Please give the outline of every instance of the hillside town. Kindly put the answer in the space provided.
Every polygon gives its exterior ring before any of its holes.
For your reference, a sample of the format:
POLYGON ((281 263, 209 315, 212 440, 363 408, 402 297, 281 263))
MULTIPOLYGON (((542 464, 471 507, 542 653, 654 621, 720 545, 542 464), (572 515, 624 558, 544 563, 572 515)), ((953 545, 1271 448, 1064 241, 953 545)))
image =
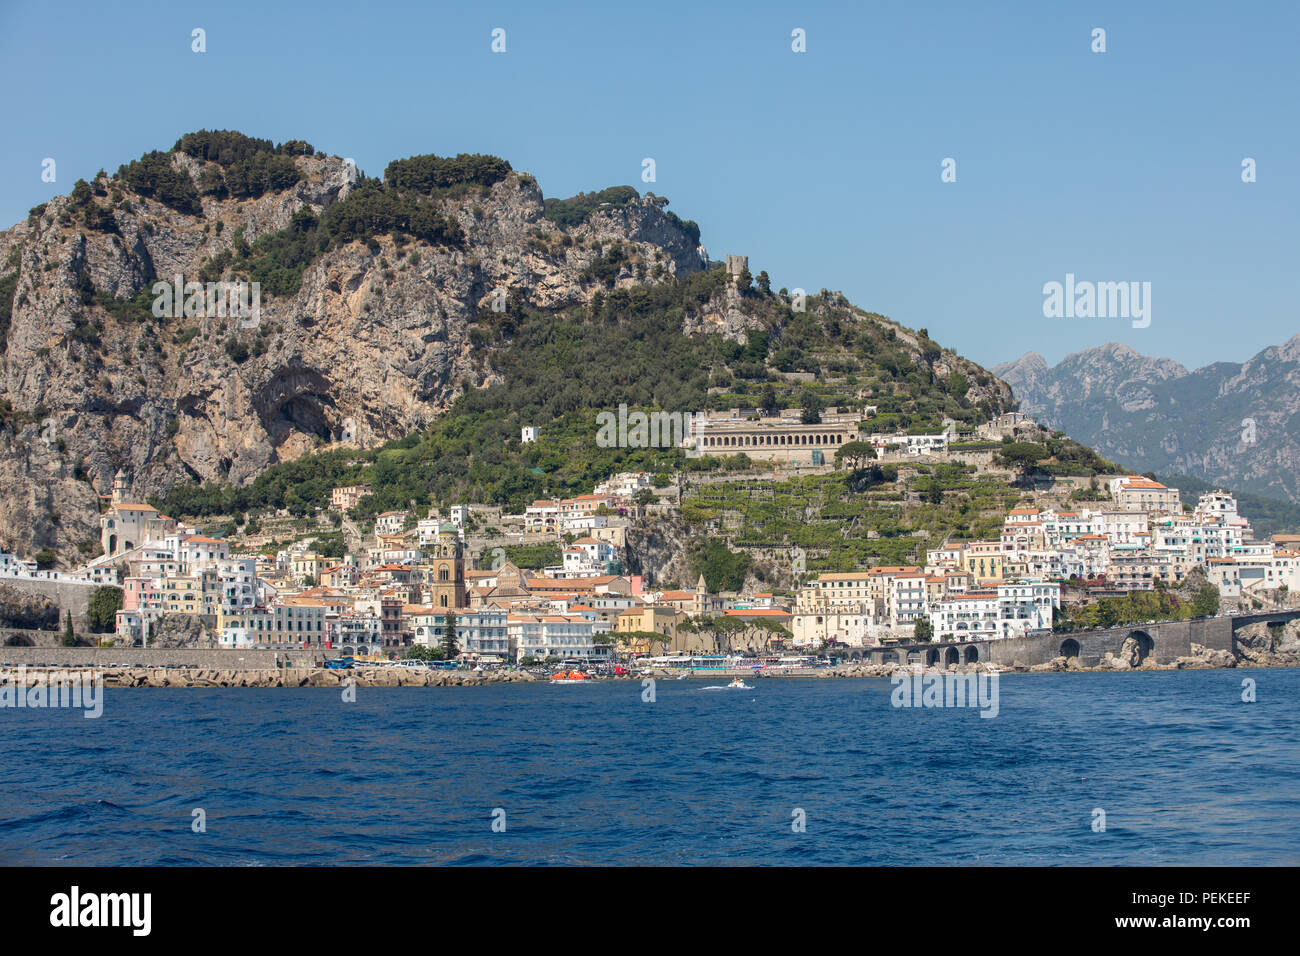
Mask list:
MULTIPOLYGON (((624 570, 628 527, 656 501, 674 502, 648 473, 623 473, 601 482, 588 495, 535 501, 520 514, 503 514, 500 508, 466 503, 418 515, 406 510, 379 513, 353 549, 334 557, 314 549, 312 535, 275 550, 232 550, 230 540, 205 534, 128 497, 126 477, 120 473, 101 517, 101 555, 72 572, 44 571, 10 554, 0 554, 0 579, 118 586, 122 592, 115 639, 147 647, 162 618, 183 615, 196 619, 214 648, 310 648, 364 656, 450 656, 474 664, 605 663, 659 654, 755 653, 868 648, 908 641, 962 642, 1032 636, 1058 627, 1062 607, 1140 591, 1176 588, 1193 573, 1204 576, 1227 606, 1280 607, 1300 588, 1300 535, 1256 541, 1233 496, 1218 490, 1185 505, 1177 489, 1140 475, 1109 478, 1093 507, 1021 506, 1006 513, 997 539, 952 541, 926 551, 924 565, 865 567, 855 571, 799 574, 804 556, 795 548, 789 558, 796 586, 786 591, 710 592, 702 573, 687 591, 624 570), (509 548, 483 546, 489 540, 511 541, 524 553, 558 553, 558 561, 533 568, 511 560, 509 548), (484 537, 487 526, 503 537, 484 537)), ((338 521, 372 492, 365 484, 334 488, 330 503, 338 521)), ((755 440, 740 425, 708 436, 726 442, 755 440)), ((921 453, 890 443, 896 454, 921 453)))

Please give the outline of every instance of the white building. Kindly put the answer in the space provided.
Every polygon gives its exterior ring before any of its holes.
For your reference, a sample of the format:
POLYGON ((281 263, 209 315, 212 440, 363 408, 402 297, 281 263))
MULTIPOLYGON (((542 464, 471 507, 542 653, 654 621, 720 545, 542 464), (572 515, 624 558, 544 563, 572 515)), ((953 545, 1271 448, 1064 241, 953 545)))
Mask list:
POLYGON ((609 660, 612 644, 595 642, 596 636, 609 633, 609 624, 598 620, 593 613, 574 615, 509 615, 507 623, 511 648, 517 662, 525 657, 573 659, 592 661, 609 660))
POLYGON ((119 585, 119 576, 116 566, 107 564, 86 567, 74 572, 69 572, 50 570, 38 570, 36 561, 26 561, 12 554, 0 552, 0 578, 12 578, 30 580, 82 584, 119 585))
POLYGON ((646 471, 638 473, 619 473, 596 485, 594 489, 594 494, 605 494, 623 497, 633 497, 638 490, 652 487, 652 475, 646 471))
MULTIPOLYGON (((456 644, 462 656, 474 659, 494 657, 504 660, 508 659, 510 648, 506 609, 485 607, 471 610, 453 609, 456 644)), ((421 613, 413 614, 407 618, 415 644, 436 648, 442 644, 446 630, 446 610, 429 608, 421 613)))
POLYGON ((1231 495, 1222 491, 1214 491, 1200 496, 1193 514, 1199 520, 1216 522, 1244 529, 1250 527, 1247 519, 1239 513, 1237 500, 1231 495))
POLYGON ((224 613, 256 606, 260 598, 259 583, 256 572, 256 560, 252 558, 227 558, 217 559, 216 566, 221 592, 221 609, 224 613))
POLYGON ((27 561, 19 558, 15 555, 0 551, 0 576, 8 576, 23 577, 33 573, 38 569, 35 561, 27 561))
POLYGON ((926 574, 919 572, 898 573, 889 581, 889 597, 887 607, 888 622, 891 627, 897 628, 913 624, 918 619, 926 615, 928 611, 926 599, 926 574))
POLYGON ((563 550, 562 566, 546 568, 544 572, 547 576, 564 578, 575 577, 598 577, 607 574, 608 565, 616 559, 616 551, 608 542, 589 537, 584 537, 577 540, 563 550))
POLYGON ((560 519, 560 532, 565 533, 587 534, 609 527, 609 520, 607 516, 593 514, 589 515, 575 515, 565 516, 560 519))
POLYGON ((538 499, 525 509, 524 522, 525 532, 536 534, 548 533, 552 534, 557 533, 559 527, 560 507, 558 501, 538 499))
POLYGON ((375 534, 400 534, 404 529, 409 513, 405 511, 388 511, 376 517, 375 528, 375 534))
POLYGON ((976 591, 965 595, 953 595, 939 602, 930 614, 934 641, 960 641, 1002 639, 1020 637, 1031 631, 1051 630, 1055 610, 1060 607, 1060 590, 1057 584, 1028 582, 1001 585, 995 590, 976 591))
POLYGON ((417 525, 418 545, 423 546, 437 542, 440 527, 444 523, 436 513, 424 519, 419 519, 417 525))
POLYGON ((353 609, 353 610, 326 611, 326 640, 331 647, 351 649, 354 653, 363 653, 380 648, 383 644, 383 623, 380 615, 371 611, 353 609))
POLYGON ((913 456, 937 454, 946 452, 950 443, 950 434, 946 432, 941 434, 921 435, 900 434, 888 435, 872 435, 867 440, 881 458, 892 451, 913 456))
POLYGON ((1141 511, 1105 511, 1094 514, 1093 525, 1095 533, 1102 535, 1112 545, 1144 544, 1146 539, 1140 539, 1138 535, 1145 535, 1149 533, 1147 512, 1141 511))

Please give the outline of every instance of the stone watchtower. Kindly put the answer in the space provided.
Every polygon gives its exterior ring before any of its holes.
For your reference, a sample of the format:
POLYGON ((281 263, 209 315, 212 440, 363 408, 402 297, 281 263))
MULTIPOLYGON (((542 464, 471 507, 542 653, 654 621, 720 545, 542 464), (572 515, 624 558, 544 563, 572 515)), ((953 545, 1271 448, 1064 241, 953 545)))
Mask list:
POLYGON ((748 256, 726 254, 726 269, 729 276, 733 279, 738 278, 748 267, 748 256))
POLYGON ((455 527, 448 523, 440 526, 435 543, 431 546, 426 577, 429 595, 429 603, 435 608, 466 608, 465 567, 463 546, 455 527))

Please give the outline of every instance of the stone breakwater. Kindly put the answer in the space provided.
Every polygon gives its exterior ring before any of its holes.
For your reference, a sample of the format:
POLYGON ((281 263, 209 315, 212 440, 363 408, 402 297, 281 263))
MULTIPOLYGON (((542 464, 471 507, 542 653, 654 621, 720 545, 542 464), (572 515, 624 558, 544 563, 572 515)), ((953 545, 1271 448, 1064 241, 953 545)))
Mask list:
MULTIPOLYGON (((546 678, 520 671, 482 673, 433 671, 393 668, 381 668, 346 671, 305 668, 218 670, 191 668, 136 667, 130 668, 92 668, 94 675, 102 676, 105 688, 258 688, 313 687, 342 688, 351 680, 356 687, 468 687, 507 683, 546 682, 546 678)), ((1169 663, 1144 662, 1137 666, 1080 667, 1075 659, 1059 658, 1046 664, 1002 666, 981 663, 922 668, 927 673, 1036 673, 1131 670, 1144 671, 1245 667, 1300 666, 1300 661, 1264 663, 1239 661, 1227 652, 1214 652, 1208 657, 1181 658, 1169 663)), ((882 665, 852 664, 823 669, 744 675, 748 679, 789 678, 886 678, 911 671, 918 665, 890 663, 882 665)), ((25 684, 63 669, 27 668, 21 673, 0 674, 1 679, 13 680, 23 675, 25 684)), ((623 677, 606 677, 598 680, 641 681, 642 674, 623 677)), ((696 674, 691 680, 727 679, 696 674)), ((656 674, 657 679, 668 680, 675 677, 656 674)))
MULTIPOLYGON (((302 661, 281 667, 152 666, 148 664, 98 666, 90 659, 56 668, 13 662, 0 665, 0 679, 30 681, 53 672, 90 671, 102 676, 105 687, 342 687, 350 680, 356 687, 422 687, 477 686, 502 683, 547 681, 522 669, 475 672, 381 666, 355 668, 344 671, 324 669, 318 662, 302 661)), ((1118 654, 1107 653, 1098 666, 1082 666, 1076 657, 1059 657, 1044 663, 991 664, 987 662, 923 667, 925 672, 968 673, 1023 673, 1143 671, 1230 668, 1300 667, 1300 621, 1273 632, 1262 624, 1239 631, 1234 652, 1191 644, 1192 654, 1165 661, 1140 658, 1135 645, 1126 643, 1118 654)), ((909 673, 920 664, 891 662, 882 664, 853 662, 827 668, 756 672, 744 669, 690 674, 689 679, 716 680, 739 676, 746 678, 887 678, 899 673, 909 673)), ((678 673, 658 670, 649 675, 662 680, 677 679, 678 673)), ((609 679, 639 681, 646 675, 637 673, 609 679)))
MULTIPOLYGON (((155 688, 196 687, 220 688, 241 687, 343 687, 350 680, 356 687, 439 686, 477 686, 495 683, 530 682, 538 679, 525 672, 506 672, 488 673, 428 671, 400 668, 380 668, 339 671, 302 667, 251 669, 220 669, 145 667, 79 669, 103 677, 104 687, 155 688)), ((52 673, 71 672, 70 668, 28 668, 18 671, 0 672, 0 679, 20 680, 29 684, 52 673)))

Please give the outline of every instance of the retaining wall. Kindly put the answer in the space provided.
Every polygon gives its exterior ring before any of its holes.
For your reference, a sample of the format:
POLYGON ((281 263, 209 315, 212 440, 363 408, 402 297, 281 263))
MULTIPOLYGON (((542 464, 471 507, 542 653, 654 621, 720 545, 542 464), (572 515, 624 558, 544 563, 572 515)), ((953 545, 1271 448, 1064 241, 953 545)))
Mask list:
POLYGON ((277 660, 295 665, 310 666, 326 657, 340 656, 337 650, 286 649, 282 650, 122 648, 2 647, 0 651, 0 665, 9 666, 103 667, 115 664, 132 667, 180 666, 207 669, 239 670, 255 668, 274 669, 277 660))

